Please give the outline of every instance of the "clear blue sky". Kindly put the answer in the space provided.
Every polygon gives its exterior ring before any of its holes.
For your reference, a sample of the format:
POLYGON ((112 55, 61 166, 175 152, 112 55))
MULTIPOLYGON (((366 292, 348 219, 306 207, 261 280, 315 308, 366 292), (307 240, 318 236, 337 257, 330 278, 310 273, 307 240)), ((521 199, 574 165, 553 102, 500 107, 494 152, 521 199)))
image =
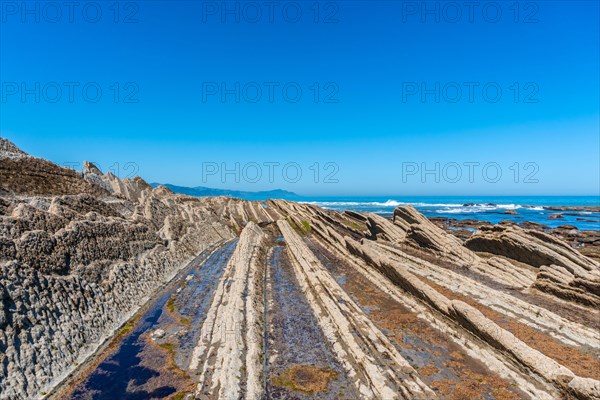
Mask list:
POLYGON ((95 160, 105 171, 119 162, 121 176, 127 175, 126 163, 135 162, 137 172, 148 181, 254 190, 281 188, 307 195, 596 195, 600 192, 599 1, 480 2, 479 7, 454 9, 441 2, 361 1, 318 2, 281 2, 272 10, 266 1, 253 3, 184 1, 153 1, 119 2, 117 14, 112 1, 84 2, 72 9, 47 7, 45 2, 20 3, 2 0, 0 4, 0 75, 1 87, 0 133, 30 153, 61 163, 95 160), (207 174, 215 165, 232 169, 240 162, 239 183, 233 175, 207 174), (295 167, 288 169, 288 180, 281 176, 285 163, 298 163, 303 177, 294 183, 295 167), (433 92, 439 82, 439 103, 431 92, 422 98, 422 84, 433 92), (235 94, 222 94, 220 84, 233 91, 240 82, 239 103, 235 94), (434 173, 421 176, 421 167, 434 170, 439 162, 439 183, 434 173), (275 163, 273 183, 268 178, 270 162, 275 163), (478 163, 470 180, 468 162, 478 163), (320 174, 315 184, 314 163, 319 163, 320 174), (263 178, 256 180, 256 164, 260 164, 263 178), (484 180, 482 168, 485 164, 492 165, 484 180), (103 95, 92 103, 97 86, 103 95), (297 88, 302 89, 302 97, 294 103, 297 88), (262 96, 257 98, 256 85, 262 88, 262 96), (496 88, 503 94, 494 102, 496 88), (503 176, 495 182, 497 168, 503 176), (463 174, 457 179, 457 164, 463 174), (225 5, 234 13, 223 13, 225 5))

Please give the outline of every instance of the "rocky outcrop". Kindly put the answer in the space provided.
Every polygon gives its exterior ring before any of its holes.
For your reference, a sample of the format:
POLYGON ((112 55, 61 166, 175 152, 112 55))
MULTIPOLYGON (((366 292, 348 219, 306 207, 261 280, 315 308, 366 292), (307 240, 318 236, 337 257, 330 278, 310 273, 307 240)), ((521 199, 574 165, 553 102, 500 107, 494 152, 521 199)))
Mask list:
POLYGON ((534 285, 538 289, 564 299, 569 300, 596 307, 600 306, 600 264, 594 260, 587 258, 567 244, 548 234, 535 230, 526 230, 516 227, 498 227, 483 228, 465 242, 465 246, 473 250, 496 254, 528 264, 539 269, 534 285))
POLYGON ((27 154, 7 139, 0 137, 0 158, 9 158, 15 160, 23 158, 28 156, 27 154))
POLYGON ((501 255, 538 267, 555 264, 566 268, 573 273, 583 274, 598 269, 598 263, 586 258, 566 244, 543 232, 532 230, 524 230, 517 227, 506 227, 497 226, 489 228, 483 228, 464 243, 469 248, 475 251, 481 251, 501 255))
POLYGON ((547 210, 558 211, 574 211, 595 212, 600 212, 600 206, 544 206, 546 207, 542 207, 547 210))
POLYGON ((363 398, 408 399, 436 399, 435 393, 420 380, 416 372, 382 333, 367 317, 364 313, 344 291, 302 241, 300 237, 285 220, 279 220, 277 224, 283 235, 291 254, 297 278, 311 305, 324 333, 330 341, 339 359, 355 382, 358 390, 363 398))
POLYGON ((264 351, 262 344, 263 319, 262 312, 264 308, 262 284, 265 272, 265 247, 266 236, 256 224, 249 222, 242 232, 234 253, 221 279, 201 331, 201 340, 193 352, 190 366, 190 370, 198 370, 200 377, 196 395, 201 398, 210 399, 231 399, 244 398, 258 400, 263 398, 263 365, 261 358, 264 351))
POLYGON ((491 344, 511 354, 516 360, 548 381, 558 386, 562 386, 564 382, 572 380, 575 376, 573 372, 558 363, 540 352, 530 347, 517 338, 510 332, 502 328, 486 317, 475 308, 461 301, 456 300, 452 302, 452 309, 455 314, 458 321, 464 326, 491 344))
POLYGON ((367 227, 369 230, 372 238, 377 239, 381 239, 393 242, 401 242, 406 236, 406 230, 395 225, 392 222, 385 218, 376 214, 368 214, 366 217, 367 227))
POLYGON ((30 399, 36 397, 56 384, 92 353, 151 296, 199 253, 222 241, 233 237, 231 230, 217 218, 210 205, 199 201, 189 201, 160 189, 152 189, 139 178, 123 182, 107 175, 97 175, 101 172, 91 164, 86 164, 83 175, 42 160, 27 156, 3 142, 1 151, 19 155, 0 158, 0 182, 8 190, 0 199, 0 398, 30 399), (99 182, 117 182, 118 192, 110 185, 102 186, 99 182), (86 179, 93 175, 97 177, 96 181, 86 179))
POLYGON ((22 195, 37 195, 46 196, 87 193, 97 196, 100 196, 108 194, 106 190, 83 179, 81 174, 73 170, 67 168, 63 168, 44 160, 31 157, 23 157, 18 159, 4 158, 0 158, 0 188, 7 192, 22 195))
POLYGON ((109 194, 105 189, 84 179, 82 174, 72 169, 61 167, 47 160, 30 156, 5 139, 0 138, 0 190, 9 193, 20 195, 28 195, 49 196, 87 193, 97 196, 103 196, 109 194))
MULTIPOLYGON (((496 311, 510 315, 518 314, 523 321, 541 331, 551 332, 553 337, 568 345, 597 346, 597 333, 594 329, 571 321, 557 314, 551 309, 547 309, 527 302, 522 299, 504 291, 493 288, 472 278, 468 277, 439 265, 409 254, 400 249, 388 246, 384 243, 375 243, 378 253, 386 254, 397 263, 402 263, 410 273, 427 279, 444 288, 467 298, 472 298, 496 311)), ((369 248, 369 243, 364 242, 363 251, 369 248)))
MULTIPOLYGON (((457 325, 453 315, 450 300, 404 269, 405 263, 387 257, 382 249, 370 249, 368 244, 372 241, 363 240, 361 244, 347 237, 341 239, 341 243, 345 243, 348 249, 337 246, 340 237, 333 234, 327 239, 328 233, 321 237, 347 259, 352 260, 350 264, 361 274, 383 292, 395 299, 398 303, 409 308, 418 315, 418 324, 426 321, 434 326, 437 332, 433 336, 446 334, 452 338, 458 338, 456 343, 463 347, 471 356, 475 357, 500 376, 508 377, 518 384, 519 388, 529 395, 533 399, 551 399, 557 397, 547 388, 541 389, 538 382, 532 383, 527 374, 520 369, 514 369, 511 362, 507 362, 502 353, 495 351, 487 344, 465 337, 461 326, 457 325)), ((525 393, 521 397, 526 398, 525 393)))
POLYGON ((367 221, 367 217, 357 212, 346 210, 344 213, 350 217, 354 219, 360 221, 365 222, 367 221))
POLYGON ((536 274, 531 269, 523 267, 518 267, 504 258, 495 256, 487 259, 485 267, 482 267, 482 264, 477 264, 475 268, 477 271, 483 275, 489 274, 497 278, 508 286, 511 287, 523 289, 528 288, 535 282, 536 274))
MULTIPOLYGON (((501 327, 485 316, 477 309, 461 301, 451 300, 426 283, 419 279, 413 271, 405 267, 415 262, 425 266, 425 263, 405 254, 402 258, 395 257, 396 252, 384 250, 371 241, 365 239, 360 243, 346 237, 345 242, 351 253, 359 257, 375 268, 393 283, 441 314, 448 319, 459 324, 463 328, 471 332, 490 345, 509 355, 523 367, 542 378, 564 393, 575 393, 573 387, 577 387, 576 398, 584 400, 595 399, 598 394, 598 381, 577 376, 570 370, 539 351, 532 348, 517 338, 509 331, 501 327)), ((588 343, 592 346, 594 333, 590 333, 588 343)), ((495 296, 485 296, 492 298, 504 296, 498 292, 495 296)))
MULTIPOLYGON (((83 176, 85 180, 95 186, 100 187, 106 190, 116 197, 134 202, 139 201, 143 192, 149 192, 153 190, 151 186, 138 176, 131 179, 127 178, 123 180, 120 179, 110 172, 103 174, 94 164, 84 161, 83 176)), ((156 193, 169 194, 174 194, 171 190, 163 186, 160 186, 155 189, 156 193)))
POLYGON ((394 223, 406 231, 406 240, 399 242, 403 245, 411 245, 430 254, 445 263, 449 263, 459 268, 476 272, 506 286, 521 289, 527 288, 534 282, 535 276, 528 270, 519 267, 499 258, 484 259, 468 248, 464 246, 463 242, 455 236, 447 232, 425 217, 410 205, 397 208, 394 212, 394 223))
POLYGON ((385 276, 398 286, 402 287, 406 291, 425 302, 443 314, 448 315, 450 306, 449 300, 442 296, 429 286, 420 280, 400 264, 392 260, 388 254, 380 251, 377 246, 369 241, 363 241, 360 244, 349 238, 345 238, 346 244, 349 250, 354 254, 362 258, 370 264, 374 266, 385 276))
POLYGON ((407 231, 406 239, 414 243, 420 248, 426 249, 439 256, 449 261, 456 263, 461 266, 468 267, 478 261, 476 256, 470 251, 463 246, 461 241, 454 236, 449 234, 430 221, 411 206, 403 206, 395 209, 394 214, 394 223, 407 231))

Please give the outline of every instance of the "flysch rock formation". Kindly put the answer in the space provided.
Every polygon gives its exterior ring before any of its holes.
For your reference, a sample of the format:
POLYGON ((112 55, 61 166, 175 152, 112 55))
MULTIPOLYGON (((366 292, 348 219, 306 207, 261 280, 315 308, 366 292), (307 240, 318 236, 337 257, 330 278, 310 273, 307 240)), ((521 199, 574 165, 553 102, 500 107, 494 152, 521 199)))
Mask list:
MULTIPOLYGON (((291 214, 290 219, 299 226, 303 223, 309 225, 325 246, 345 257, 355 257, 356 267, 370 275, 374 274, 373 268, 396 287, 434 312, 450 333, 454 329, 468 331, 486 345, 477 351, 482 361, 495 370, 518 381, 524 377, 520 374, 525 370, 537 382, 527 388, 533 398, 559 398, 565 396, 581 399, 600 399, 599 385, 600 365, 598 359, 600 344, 597 327, 598 309, 584 310, 578 301, 568 306, 590 315, 587 323, 570 320, 568 312, 554 313, 553 308, 563 305, 563 298, 552 298, 544 307, 527 301, 528 287, 510 282, 510 276, 499 274, 499 270, 526 279, 532 287, 536 286, 531 278, 531 264, 523 270, 522 262, 512 264, 505 258, 485 258, 467 248, 459 241, 435 226, 411 207, 398 207, 392 224, 373 214, 365 217, 367 231, 363 238, 346 235, 331 222, 332 217, 324 218, 322 212, 308 205, 294 206, 288 202, 279 202, 282 210, 291 214), (590 358, 592 377, 579 376, 538 349, 534 349, 474 307, 462 301, 450 299, 438 290, 439 285, 453 293, 474 299, 480 304, 518 322, 561 344, 565 352, 587 352, 588 347, 595 350, 590 358), (514 288, 521 288, 524 296, 515 296, 514 288), (483 275, 488 278, 481 283, 476 278, 483 275), (515 361, 519 367, 513 369, 515 361), (499 368, 498 361, 504 366, 499 368)), ((598 269, 591 260, 585 260, 590 263, 587 271, 594 275, 598 269)), ((473 349, 473 341, 466 345, 473 349)), ((521 381, 523 389, 529 385, 521 381)))
POLYGON ((198 370, 200 376, 196 397, 202 399, 231 399, 244 398, 257 400, 263 398, 263 375, 261 362, 263 321, 261 313, 264 308, 262 301, 262 284, 265 272, 264 251, 265 233, 251 220, 243 230, 233 255, 221 279, 206 320, 202 327, 201 338, 192 355, 190 370, 194 371, 198 370))
POLYGON ((564 299, 580 302, 595 307, 600 307, 600 263, 584 256, 580 253, 563 242, 543 232, 532 230, 525 230, 518 227, 493 227, 482 229, 465 242, 465 246, 475 251, 496 254, 528 264, 539 269, 533 287, 564 299))
POLYGON ((175 195, 161 188, 153 189, 139 178, 122 181, 112 175, 102 175, 94 166, 87 164, 84 174, 27 155, 3 139, 0 149, 0 185, 5 192, 0 199, 0 398, 28 399, 40 396, 58 383, 91 354, 126 321, 165 283, 200 252, 235 236, 228 225, 221 222, 215 204, 175 195))
MULTIPOLYGON (((268 389, 278 385, 277 398, 339 398, 325 379, 343 378, 355 399, 445 399, 468 398, 503 399, 600 399, 600 314, 598 310, 599 264, 553 236, 512 226, 485 226, 464 241, 434 224, 410 206, 396 208, 392 218, 349 211, 341 213, 283 200, 254 202, 224 197, 196 198, 175 194, 165 187, 151 188, 142 178, 121 179, 86 162, 81 173, 28 155, 4 139, 0 141, 0 399, 33 399, 47 397, 57 386, 68 387, 73 372, 90 373, 77 367, 100 356, 98 351, 137 312, 160 296, 165 285, 179 285, 177 277, 193 259, 239 237, 232 254, 217 277, 192 346, 171 351, 185 351, 186 370, 195 390, 181 395, 201 399, 255 399, 272 398, 268 389), (279 343, 269 313, 280 304, 267 302, 275 284, 269 258, 276 246, 289 266, 290 283, 277 283, 278 291, 293 283, 316 329, 335 362, 327 365, 290 365, 286 373, 269 367, 279 343), (296 382, 291 371, 303 371, 296 382)), ((151 331, 169 335, 173 326, 151 331)), ((296 324, 284 331, 293 335, 296 324)))
POLYGON ((324 331, 349 374, 355 381, 359 392, 364 398, 407 399, 436 399, 436 394, 419 379, 416 372, 382 333, 373 324, 364 313, 340 287, 302 241, 300 237, 285 220, 279 220, 278 225, 293 256, 297 277, 324 331))

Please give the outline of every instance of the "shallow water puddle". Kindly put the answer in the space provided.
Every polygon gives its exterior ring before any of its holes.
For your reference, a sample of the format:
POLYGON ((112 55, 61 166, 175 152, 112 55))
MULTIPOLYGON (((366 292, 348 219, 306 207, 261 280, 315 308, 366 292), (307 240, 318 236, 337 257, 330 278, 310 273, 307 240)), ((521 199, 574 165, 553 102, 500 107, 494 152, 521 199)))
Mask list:
POLYGON ((219 251, 215 252, 204 264, 201 269, 195 269, 191 274, 192 278, 173 294, 171 314, 178 318, 187 328, 177 333, 178 349, 176 359, 178 367, 187 368, 192 351, 198 342, 201 328, 212 300, 214 293, 225 267, 233 253, 237 241, 234 241, 219 251))
POLYGON ((270 288, 268 296, 270 304, 266 315, 269 325, 267 380, 268 399, 358 399, 352 382, 347 379, 345 372, 329 348, 327 339, 323 335, 308 303, 298 285, 284 246, 275 246, 268 263, 270 276, 270 288))
POLYGON ((197 341, 197 337, 221 275, 235 248, 237 240, 226 243, 213 252, 204 252, 198 257, 170 284, 163 291, 136 321, 126 325, 127 332, 122 333, 123 338, 114 351, 98 364, 85 379, 76 386, 69 397, 75 399, 113 400, 118 399, 136 400, 169 398, 176 394, 191 393, 196 385, 185 370, 191 350, 197 341))

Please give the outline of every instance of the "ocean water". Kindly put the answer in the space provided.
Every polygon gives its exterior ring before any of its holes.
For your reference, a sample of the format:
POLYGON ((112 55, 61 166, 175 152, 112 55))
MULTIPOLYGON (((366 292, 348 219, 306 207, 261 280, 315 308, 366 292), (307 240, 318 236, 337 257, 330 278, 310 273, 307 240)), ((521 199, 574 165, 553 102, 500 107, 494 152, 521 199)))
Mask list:
POLYGON ((530 221, 543 224, 553 228, 562 225, 572 225, 581 230, 600 230, 600 213, 583 211, 562 211, 548 210, 543 207, 551 206, 600 206, 600 196, 472 196, 468 197, 446 196, 427 196, 415 197, 388 196, 384 197, 320 197, 302 198, 303 202, 338 211, 351 210, 361 212, 371 212, 386 216, 391 216, 395 208, 402 205, 411 205, 428 217, 443 217, 459 219, 471 219, 487 221, 497 223, 503 220, 510 220, 516 222, 530 221), (552 214, 563 214, 563 219, 549 219, 552 214), (513 210, 518 214, 506 214, 506 210, 513 210))

